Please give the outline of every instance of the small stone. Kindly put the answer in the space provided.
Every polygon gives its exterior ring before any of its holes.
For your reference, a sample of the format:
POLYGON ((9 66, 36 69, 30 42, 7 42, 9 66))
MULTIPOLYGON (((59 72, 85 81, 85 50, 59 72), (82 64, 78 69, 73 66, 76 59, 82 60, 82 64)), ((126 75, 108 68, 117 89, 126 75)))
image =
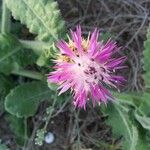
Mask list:
POLYGON ((53 133, 52 132, 48 132, 45 136, 45 142, 48 144, 52 144, 54 142, 55 138, 53 133))

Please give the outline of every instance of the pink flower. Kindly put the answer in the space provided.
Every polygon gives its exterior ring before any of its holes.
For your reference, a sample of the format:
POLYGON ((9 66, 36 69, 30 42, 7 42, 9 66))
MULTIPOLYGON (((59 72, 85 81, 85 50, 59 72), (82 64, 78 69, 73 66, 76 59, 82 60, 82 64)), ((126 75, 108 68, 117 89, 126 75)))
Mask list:
POLYGON ((103 41, 98 41, 99 32, 96 28, 90 36, 90 33, 87 39, 82 37, 81 27, 77 25, 75 33, 71 29, 71 39, 69 36, 69 43, 62 40, 57 43, 57 47, 59 48, 60 52, 57 59, 55 61, 56 65, 55 66, 55 71, 51 72, 48 77, 48 82, 55 83, 59 85, 59 91, 60 89, 59 95, 65 92, 69 89, 71 89, 74 98, 73 102, 76 107, 80 107, 85 109, 87 101, 91 98, 94 106, 97 101, 99 105, 102 102, 107 103, 108 99, 112 99, 112 95, 106 87, 106 86, 110 86, 116 88, 121 85, 126 80, 122 76, 114 75, 116 70, 124 68, 122 65, 126 58, 122 57, 117 58, 113 56, 121 49, 117 47, 117 44, 109 39, 105 45, 103 41))

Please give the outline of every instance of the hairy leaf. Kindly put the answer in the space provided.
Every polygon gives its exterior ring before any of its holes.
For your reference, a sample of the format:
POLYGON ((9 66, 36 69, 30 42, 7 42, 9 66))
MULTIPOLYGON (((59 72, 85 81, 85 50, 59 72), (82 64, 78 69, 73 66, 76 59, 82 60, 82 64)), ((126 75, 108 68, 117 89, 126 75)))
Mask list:
POLYGON ((139 110, 142 114, 150 117, 150 94, 148 93, 144 93, 142 97, 140 97, 141 103, 139 107, 139 110))
POLYGON ((46 99, 50 99, 51 94, 49 89, 46 84, 47 83, 39 82, 34 82, 30 83, 26 83, 22 85, 17 86, 17 87, 12 90, 11 91, 7 96, 5 100, 5 109, 10 113, 18 117, 26 117, 33 116, 36 112, 38 106, 40 102, 46 99))
POLYGON ((21 63, 21 62, 19 58, 21 57, 20 55, 21 47, 20 45, 14 37, 8 35, 4 35, 0 34, 0 71, 6 73, 10 73, 14 68, 18 68, 21 63))
POLYGON ((117 99, 117 102, 121 104, 128 105, 135 107, 136 107, 133 100, 134 96, 133 94, 129 93, 123 93, 113 92, 113 96, 117 99))
POLYGON ((122 147, 123 145, 123 150, 136 150, 136 148, 138 140, 138 133, 137 129, 131 122, 128 114, 120 105, 116 104, 111 105, 111 104, 107 107, 106 111, 109 116, 108 120, 105 122, 112 127, 112 130, 115 137, 119 137, 121 136, 123 137, 122 142, 123 142, 122 147))
POLYGON ((141 102, 140 106, 138 108, 135 112, 135 117, 140 124, 141 124, 144 129, 150 130, 150 94, 148 93, 144 93, 142 97, 140 98, 141 102))
POLYGON ((0 74, 0 112, 3 112, 4 110, 4 102, 5 96, 9 93, 10 89, 14 87, 14 84, 10 77, 8 77, 4 76, 6 75, 0 74))
POLYGON ((61 17, 60 12, 58 8, 58 3, 53 0, 6 0, 6 3, 8 7, 12 12, 12 14, 16 20, 20 20, 22 24, 25 24, 29 29, 31 33, 37 34, 37 37, 39 40, 50 41, 53 39, 55 39, 56 40, 62 32, 64 27, 64 22, 61 17))
POLYGON ((147 32, 147 39, 144 43, 144 67, 145 71, 146 71, 144 75, 145 83, 147 86, 150 86, 150 27, 149 25, 147 32))
POLYGON ((30 51, 23 50, 20 44, 14 36, 10 35, 6 35, 0 34, 0 72, 7 74, 11 73, 11 71, 15 69, 19 69, 20 67, 24 67, 29 64, 33 63, 35 60, 33 53, 29 52, 30 51))
POLYGON ((135 116, 136 118, 142 126, 144 128, 148 130, 150 130, 150 117, 140 115, 136 112, 135 111, 135 116))
POLYGON ((25 130, 24 123, 24 119, 20 118, 17 118, 16 116, 9 114, 6 115, 6 120, 9 122, 11 131, 15 134, 15 136, 16 140, 19 145, 23 145, 24 143, 24 139, 25 141, 24 136, 24 128, 25 130))

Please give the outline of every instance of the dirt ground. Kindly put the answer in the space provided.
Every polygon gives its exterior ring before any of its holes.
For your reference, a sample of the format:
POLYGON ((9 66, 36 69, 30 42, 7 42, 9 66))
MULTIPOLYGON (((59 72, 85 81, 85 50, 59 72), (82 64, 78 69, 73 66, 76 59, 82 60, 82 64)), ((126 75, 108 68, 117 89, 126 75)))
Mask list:
MULTIPOLYGON (((146 31, 150 18, 150 0, 64 0, 58 0, 59 6, 66 23, 68 29, 70 28, 74 29, 77 24, 81 24, 83 28, 85 36, 89 31, 97 27, 102 31, 111 33, 113 37, 118 43, 122 48, 121 55, 126 55, 128 59, 127 64, 129 69, 121 73, 126 76, 128 80, 124 90, 134 91, 134 90, 138 91, 142 90, 144 85, 142 77, 142 73, 144 72, 142 61, 143 51, 143 42, 146 38, 146 31)), ((98 108, 93 109, 91 104, 89 105, 87 111, 75 111, 70 104, 66 103, 61 107, 56 110, 55 114, 49 124, 48 130, 55 134, 55 140, 53 144, 48 144, 44 143, 44 145, 40 147, 35 145, 31 138, 30 145, 30 150, 77 150, 79 145, 83 145, 81 150, 121 150, 119 139, 114 139, 111 134, 111 128, 105 125, 104 121, 107 117, 100 113, 100 109, 98 108)), ((4 119, 5 114, 1 114, 0 119, 1 124, 0 137, 10 148, 12 150, 19 150, 19 147, 16 146, 13 134, 9 131, 8 127, 8 123, 4 119)), ((31 124, 32 129, 36 128, 41 125, 39 122, 44 112, 42 111, 47 107, 47 103, 42 103, 39 107, 39 109, 35 117, 28 120, 31 124), (35 120, 38 120, 35 125, 35 120)), ((22 32, 25 30, 23 27, 22 32)))

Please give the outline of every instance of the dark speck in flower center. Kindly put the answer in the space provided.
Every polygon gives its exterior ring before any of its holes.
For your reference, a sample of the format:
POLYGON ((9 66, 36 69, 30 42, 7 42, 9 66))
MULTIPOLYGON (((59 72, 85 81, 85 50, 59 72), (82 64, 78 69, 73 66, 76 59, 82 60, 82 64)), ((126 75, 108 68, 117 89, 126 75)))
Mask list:
POLYGON ((92 74, 90 75, 97 73, 96 69, 94 68, 96 67, 93 67, 89 66, 87 70, 84 70, 84 73, 87 74, 92 74))
POLYGON ((104 67, 100 67, 100 69, 104 72, 106 72, 106 69, 104 67))
POLYGON ((95 68, 96 67, 89 67, 89 70, 90 74, 95 74, 97 72, 95 68))

